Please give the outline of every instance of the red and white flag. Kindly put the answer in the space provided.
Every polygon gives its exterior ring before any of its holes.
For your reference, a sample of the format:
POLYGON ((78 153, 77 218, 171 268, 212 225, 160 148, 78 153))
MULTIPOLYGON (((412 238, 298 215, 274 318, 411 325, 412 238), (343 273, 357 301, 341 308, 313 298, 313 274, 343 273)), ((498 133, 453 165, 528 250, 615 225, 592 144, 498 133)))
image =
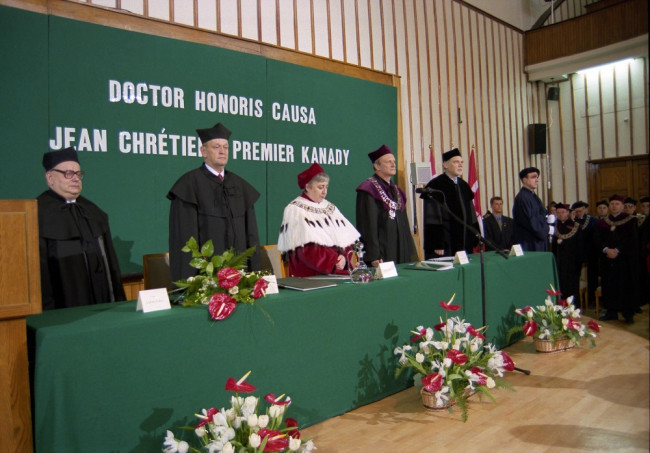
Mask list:
POLYGON ((480 196, 478 180, 476 167, 474 147, 473 145, 470 151, 469 164, 469 168, 468 183, 474 195, 473 203, 476 214, 477 219, 482 236, 483 234, 482 210, 481 207, 480 196))
POLYGON ((435 159, 433 149, 431 145, 429 146, 430 152, 430 162, 432 179, 438 176, 436 172, 435 163, 435 159))

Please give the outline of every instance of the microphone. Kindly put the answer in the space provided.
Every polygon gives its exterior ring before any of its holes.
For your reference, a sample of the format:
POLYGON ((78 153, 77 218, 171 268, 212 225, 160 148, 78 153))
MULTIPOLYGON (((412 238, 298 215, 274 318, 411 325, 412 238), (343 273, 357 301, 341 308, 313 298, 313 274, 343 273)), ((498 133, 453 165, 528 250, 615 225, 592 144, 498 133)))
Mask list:
POLYGON ((425 199, 432 199, 444 201, 444 193, 440 190, 431 188, 426 186, 422 188, 417 188, 415 191, 420 194, 420 198, 425 199))

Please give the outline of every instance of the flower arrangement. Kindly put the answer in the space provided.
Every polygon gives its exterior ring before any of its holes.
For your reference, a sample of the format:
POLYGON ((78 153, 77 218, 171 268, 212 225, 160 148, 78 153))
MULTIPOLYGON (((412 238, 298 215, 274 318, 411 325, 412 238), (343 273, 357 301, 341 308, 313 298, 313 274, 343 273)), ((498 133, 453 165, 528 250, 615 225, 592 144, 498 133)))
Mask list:
POLYGON ((251 247, 243 253, 237 255, 232 248, 222 254, 214 256, 213 242, 209 240, 200 247, 194 237, 191 237, 183 248, 183 252, 191 252, 192 256, 189 265, 199 270, 199 274, 173 283, 184 292, 182 306, 207 305, 212 319, 221 320, 231 315, 238 303, 251 303, 264 296, 268 283, 262 278, 263 272, 245 272, 247 261, 255 251, 255 247, 251 247))
POLYGON ((544 304, 535 307, 527 306, 521 309, 516 309, 514 312, 525 319, 523 326, 516 326, 508 332, 508 341, 514 332, 522 332, 526 335, 540 340, 549 340, 554 343, 562 339, 567 339, 579 346, 582 339, 590 339, 591 347, 595 346, 595 338, 600 330, 599 326, 594 320, 590 320, 586 326, 580 322, 581 312, 573 304, 573 295, 567 299, 561 299, 561 292, 556 290, 550 284, 550 289, 546 290, 547 296, 544 304))
MULTIPOLYGON (((195 427, 184 426, 183 429, 192 430, 200 441, 203 450, 212 453, 233 453, 290 452, 309 453, 317 448, 311 440, 302 440, 297 421, 292 418, 284 418, 285 413, 291 402, 290 397, 283 395, 277 397, 270 392, 263 398, 269 405, 262 414, 257 415, 260 408, 260 399, 253 396, 241 397, 238 393, 253 393, 257 388, 245 381, 250 371, 237 381, 231 377, 226 381, 225 390, 236 393, 231 398, 231 407, 227 409, 203 409, 201 413, 196 415, 200 420, 195 427)), ((185 453, 189 451, 199 453, 203 451, 192 447, 187 442, 175 438, 173 431, 167 430, 166 437, 163 443, 165 453, 185 453)))
POLYGON ((399 365, 395 373, 396 378, 405 370, 409 368, 414 369, 416 385, 420 380, 424 391, 431 393, 435 399, 435 406, 440 408, 448 407, 451 412, 454 400, 462 412, 462 420, 467 421, 467 397, 474 393, 486 396, 495 401, 489 390, 496 387, 513 388, 502 378, 506 371, 513 371, 515 367, 511 358, 504 351, 499 351, 492 345, 485 342, 486 338, 483 333, 485 326, 477 329, 459 317, 448 317, 446 313, 460 310, 461 306, 452 304, 455 295, 447 302, 443 301, 439 304, 446 310, 445 320, 432 327, 417 326, 410 344, 395 348, 394 353, 399 356, 399 365))

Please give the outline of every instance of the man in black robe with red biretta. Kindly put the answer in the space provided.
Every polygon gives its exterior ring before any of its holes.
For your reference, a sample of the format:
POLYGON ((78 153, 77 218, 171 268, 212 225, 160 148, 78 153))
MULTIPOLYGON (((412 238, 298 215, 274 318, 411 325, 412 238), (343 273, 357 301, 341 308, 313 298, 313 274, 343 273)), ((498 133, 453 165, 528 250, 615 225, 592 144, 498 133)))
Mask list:
POLYGON ((594 237, 594 245, 600 254, 601 284, 606 313, 600 320, 617 320, 619 312, 623 314, 625 321, 629 324, 633 323, 633 316, 638 303, 639 256, 638 241, 638 222, 636 217, 623 212, 623 204, 625 197, 614 194, 609 200, 609 215, 597 222, 594 237))
POLYGON ((554 255, 555 255, 560 285, 560 290, 565 299, 573 295, 574 299, 576 305, 579 297, 579 283, 582 266, 585 256, 585 251, 583 247, 583 231, 580 224, 570 218, 570 208, 568 204, 558 203, 556 206, 557 221, 551 244, 551 249, 554 255))
POLYGON ((42 307, 46 310, 126 300, 118 262, 114 249, 107 214, 96 205, 81 195, 84 173, 81 169, 76 150, 72 147, 57 151, 48 152, 43 155, 42 164, 46 171, 45 176, 49 189, 37 197, 38 211, 42 307))
POLYGON ((384 145, 368 154, 375 170, 375 174, 362 182, 357 188, 356 209, 356 227, 360 234, 365 248, 364 261, 375 268, 382 262, 392 261, 396 263, 414 262, 418 260, 417 251, 412 237, 406 210, 406 197, 402 189, 397 186, 391 179, 397 172, 395 158, 388 146, 384 145))
POLYGON ((444 173, 429 181, 426 188, 439 191, 426 196, 424 203, 424 245, 425 259, 436 258, 446 256, 454 256, 457 251, 465 251, 469 254, 478 243, 478 238, 466 225, 472 226, 477 232, 479 228, 473 202, 474 194, 468 184, 462 178, 463 160, 459 149, 455 148, 442 154, 444 173), (456 219, 444 208, 444 204, 460 221, 456 219))
MULTIPOLYGON (((212 239, 215 254, 220 254, 233 247, 236 253, 241 253, 253 246, 259 246, 259 240, 254 205, 260 194, 253 186, 234 173, 225 169, 229 155, 229 146, 228 142, 231 132, 219 122, 210 129, 196 129, 202 144, 200 149, 204 160, 203 165, 182 175, 169 191, 167 198, 171 200, 169 223, 169 243, 170 267, 172 282, 196 275, 197 270, 188 265, 192 254, 180 251, 190 238, 194 237, 200 246, 212 239)), ((262 266, 258 250, 248 262, 249 270, 260 270, 262 266)))

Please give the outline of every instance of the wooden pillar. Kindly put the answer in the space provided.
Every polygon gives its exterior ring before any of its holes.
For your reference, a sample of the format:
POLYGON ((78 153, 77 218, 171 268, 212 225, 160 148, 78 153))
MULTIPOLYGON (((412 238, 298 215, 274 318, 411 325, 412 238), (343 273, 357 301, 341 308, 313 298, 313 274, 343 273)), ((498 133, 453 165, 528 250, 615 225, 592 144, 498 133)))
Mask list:
POLYGON ((33 442, 25 317, 42 312, 41 303, 38 234, 37 200, 0 200, 0 390, 0 452, 33 452, 33 442))

